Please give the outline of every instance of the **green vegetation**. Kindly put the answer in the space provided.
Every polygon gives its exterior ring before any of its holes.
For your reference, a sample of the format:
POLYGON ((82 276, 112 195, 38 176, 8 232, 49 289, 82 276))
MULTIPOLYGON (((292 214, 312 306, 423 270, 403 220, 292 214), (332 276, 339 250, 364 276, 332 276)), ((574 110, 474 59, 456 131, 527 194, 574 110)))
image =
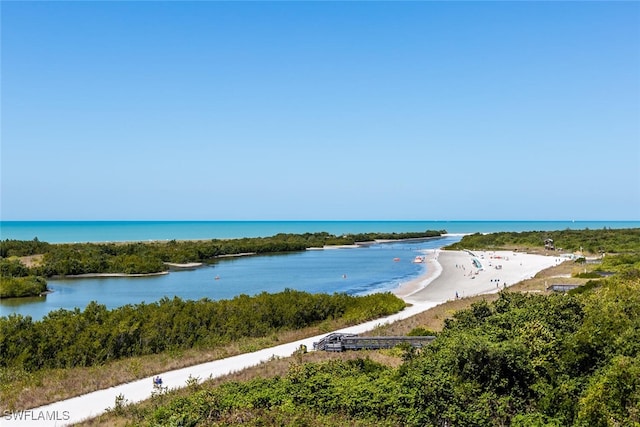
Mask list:
POLYGON ((632 253, 614 256, 606 256, 603 258, 601 263, 596 270, 602 272, 616 272, 622 276, 631 278, 640 276, 640 250, 636 250, 636 252, 632 253))
POLYGON ((39 295, 47 291, 47 284, 44 278, 35 276, 30 274, 30 270, 26 267, 17 259, 0 259, 0 298, 15 297, 32 296, 39 295))
POLYGON ((84 311, 77 309, 73 311, 61 310, 51 312, 40 321, 33 321, 29 316, 13 315, 0 318, 0 367, 4 378, 13 377, 11 371, 32 372, 43 369, 94 366, 122 358, 195 348, 214 348, 245 337, 265 337, 281 331, 299 329, 328 320, 341 318, 353 324, 398 312, 406 306, 403 301, 389 293, 357 297, 344 294, 313 294, 291 290, 273 294, 263 293, 253 297, 241 295, 229 300, 213 301, 206 299, 198 301, 184 301, 178 298, 170 299, 166 298, 156 303, 128 305, 112 310, 96 303, 89 304, 84 311))
POLYGON ((45 279, 41 277, 31 276, 25 277, 0 277, 0 298, 34 296, 41 295, 47 291, 47 283, 45 279))
POLYGON ((465 236, 458 242, 447 247, 449 249, 461 250, 466 249, 496 249, 543 248, 545 239, 552 239, 556 248, 571 252, 576 251, 583 251, 590 254, 640 252, 640 229, 610 229, 606 228, 599 230, 572 230, 552 231, 504 232, 488 234, 482 234, 478 233, 465 236))
POLYGON ((155 257, 163 261, 179 263, 211 260, 217 256, 245 253, 272 253, 303 250, 310 247, 321 247, 325 245, 346 245, 377 240, 393 240, 438 237, 447 231, 427 231, 421 232, 393 233, 366 233, 337 236, 325 232, 296 234, 281 233, 270 237, 258 238, 223 239, 156 242, 100 243, 51 244, 34 239, 30 241, 8 240, 0 241, 0 257, 22 256, 38 254, 51 254, 52 259, 67 258, 98 258, 121 255, 133 255, 143 257, 155 257))
POLYGON ((51 244, 44 242, 40 242, 37 237, 32 240, 28 241, 13 240, 7 239, 3 241, 0 241, 0 258, 7 258, 13 256, 26 256, 46 253, 51 248, 51 244))
POLYGON ((229 382, 218 387, 199 385, 189 394, 155 396, 150 405, 119 408, 131 424, 139 425, 376 425, 431 426, 454 425, 487 426, 507 425, 518 426, 638 426, 640 420, 640 280, 616 277, 604 280, 601 286, 579 295, 528 295, 504 292, 495 303, 480 302, 450 318, 433 344, 419 352, 407 352, 404 363, 394 368, 364 359, 301 364, 293 363, 286 375, 268 379, 259 378, 245 382, 229 382))
MULTIPOLYGON (((109 273, 140 274, 156 273, 167 270, 167 263, 215 262, 218 257, 249 253, 262 254, 300 251, 310 247, 321 247, 327 245, 348 245, 366 241, 428 238, 440 236, 444 231, 427 231, 403 233, 369 233, 335 236, 325 232, 298 234, 281 234, 264 238, 249 238, 222 240, 151 242, 111 243, 50 244, 36 239, 29 241, 8 240, 0 241, 0 267, 2 271, 2 283, 6 278, 15 277, 36 276, 42 278, 57 276, 109 273), (15 258, 42 254, 42 260, 36 265, 28 267, 21 264, 15 258)), ((15 285, 16 281, 5 280, 0 293, 0 298, 38 295, 43 291, 25 284, 15 285)), ((41 283, 42 279, 18 280, 17 282, 41 283)))

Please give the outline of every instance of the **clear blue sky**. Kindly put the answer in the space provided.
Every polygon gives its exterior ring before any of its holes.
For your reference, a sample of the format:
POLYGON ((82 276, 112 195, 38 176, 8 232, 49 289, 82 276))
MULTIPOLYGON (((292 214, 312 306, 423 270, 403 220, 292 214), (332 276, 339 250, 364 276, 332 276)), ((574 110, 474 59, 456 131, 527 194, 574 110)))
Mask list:
POLYGON ((640 2, 300 2, 1 2, 1 128, 1 218, 5 220, 183 219, 200 220, 565 220, 640 220, 640 2))

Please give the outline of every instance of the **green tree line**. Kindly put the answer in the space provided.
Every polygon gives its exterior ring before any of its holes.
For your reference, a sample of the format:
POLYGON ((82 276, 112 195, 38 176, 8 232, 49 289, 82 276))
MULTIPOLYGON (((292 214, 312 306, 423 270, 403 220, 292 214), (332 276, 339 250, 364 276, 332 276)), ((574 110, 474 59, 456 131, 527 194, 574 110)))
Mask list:
POLYGON ((47 292, 47 283, 44 278, 36 276, 28 276, 24 277, 0 277, 0 298, 19 297, 33 296, 40 295, 47 292))
POLYGON ((561 248, 565 251, 577 251, 582 250, 591 254, 608 253, 635 253, 640 252, 640 228, 626 229, 613 229, 605 228, 596 230, 585 229, 581 230, 539 231, 517 232, 502 232, 487 234, 477 233, 465 236, 458 242, 447 247, 449 249, 491 249, 532 248, 542 248, 546 239, 553 239, 556 248, 561 248))
POLYGON ((271 237, 230 239, 224 240, 216 239, 208 240, 156 242, 52 244, 40 242, 36 239, 32 241, 5 240, 0 242, 0 255, 3 259, 38 254, 44 256, 40 265, 30 268, 31 274, 49 277, 56 275, 73 275, 91 273, 143 273, 158 272, 166 269, 165 262, 179 263, 200 262, 212 262, 219 256, 247 253, 261 254, 300 251, 312 247, 321 247, 325 245, 343 245, 382 239, 395 240, 415 238, 439 237, 445 231, 424 231, 426 232, 349 234, 341 236, 335 236, 325 232, 298 234, 279 234, 271 237))
POLYGON ((264 293, 254 296, 241 295, 229 300, 214 301, 210 300, 186 301, 176 297, 172 299, 165 298, 156 303, 128 305, 109 311, 105 306, 92 302, 84 309, 52 311, 40 321, 33 321, 31 317, 13 314, 7 317, 0 317, 0 368, 33 371, 50 368, 66 368, 91 366, 122 358, 197 347, 210 348, 246 337, 265 337, 280 331, 298 329, 331 319, 345 318, 353 322, 361 322, 400 311, 405 305, 403 301, 389 293, 357 297, 344 294, 313 294, 288 289, 282 292, 273 294, 264 293))
POLYGON ((229 426, 236 425, 481 426, 639 426, 640 420, 640 277, 610 277, 588 292, 577 295, 529 295, 503 292, 495 303, 481 302, 455 314, 433 343, 419 352, 405 352, 405 362, 396 368, 363 359, 317 363, 293 364, 286 376, 223 384, 218 387, 202 385, 200 389, 186 396, 160 400, 146 409, 136 408, 130 411, 130 420, 137 425, 229 426))
POLYGON ((41 277, 33 275, 29 269, 17 259, 0 259, 0 298, 17 297, 30 296, 39 295, 47 291, 47 283, 45 279, 41 277))

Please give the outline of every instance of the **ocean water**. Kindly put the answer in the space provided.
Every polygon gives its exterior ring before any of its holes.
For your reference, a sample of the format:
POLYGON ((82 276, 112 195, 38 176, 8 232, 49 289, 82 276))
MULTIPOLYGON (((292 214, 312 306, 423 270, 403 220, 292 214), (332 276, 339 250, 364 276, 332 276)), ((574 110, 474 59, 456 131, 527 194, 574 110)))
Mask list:
POLYGON ((449 233, 482 233, 506 231, 545 231, 569 229, 632 228, 640 227, 640 221, 0 221, 0 239, 31 240, 35 238, 52 243, 161 240, 222 239, 248 237, 266 237, 281 233, 328 232, 335 235, 350 233, 379 232, 403 232, 433 230, 445 230, 449 233))
POLYGON ((229 258, 197 269, 172 272, 168 275, 137 278, 97 278, 49 280, 48 285, 53 292, 43 297, 0 300, 0 316, 6 316, 13 313, 40 319, 53 310, 83 308, 92 300, 105 305, 110 309, 129 304, 148 303, 157 301, 164 297, 194 300, 205 298, 215 300, 232 298, 240 294, 254 295, 263 292, 278 292, 288 288, 312 292, 362 294, 391 290, 425 272, 425 265, 411 262, 416 256, 458 241, 464 233, 482 232, 614 228, 640 228, 640 222, 539 222, 517 221, 481 222, 399 221, 311 221, 186 222, 172 221, 150 222, 6 222, 1 223, 1 238, 27 240, 35 238, 53 243, 70 242, 131 241, 252 237, 270 236, 280 233, 300 233, 326 231, 332 234, 371 232, 399 232, 433 230, 444 230, 454 235, 420 242, 396 242, 353 248, 305 251, 288 254, 229 258))

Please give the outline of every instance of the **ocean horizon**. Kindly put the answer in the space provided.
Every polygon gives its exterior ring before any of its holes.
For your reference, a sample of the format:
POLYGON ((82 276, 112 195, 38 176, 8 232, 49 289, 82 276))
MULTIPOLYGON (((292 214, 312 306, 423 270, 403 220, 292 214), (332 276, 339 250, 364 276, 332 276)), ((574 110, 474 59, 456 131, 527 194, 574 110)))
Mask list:
POLYGON ((319 232, 326 232, 336 235, 381 232, 414 232, 430 230, 445 231, 451 234, 538 231, 549 231, 569 229, 636 228, 640 227, 640 221, 523 221, 519 220, 499 221, 454 221, 440 220, 418 221, 414 220, 400 221, 389 220, 375 221, 370 220, 358 221, 320 221, 316 220, 302 221, 180 221, 176 220, 164 221, 110 221, 0 221, 0 240, 38 240, 51 243, 147 241, 177 240, 228 239, 250 237, 268 237, 281 233, 299 234, 319 232))

